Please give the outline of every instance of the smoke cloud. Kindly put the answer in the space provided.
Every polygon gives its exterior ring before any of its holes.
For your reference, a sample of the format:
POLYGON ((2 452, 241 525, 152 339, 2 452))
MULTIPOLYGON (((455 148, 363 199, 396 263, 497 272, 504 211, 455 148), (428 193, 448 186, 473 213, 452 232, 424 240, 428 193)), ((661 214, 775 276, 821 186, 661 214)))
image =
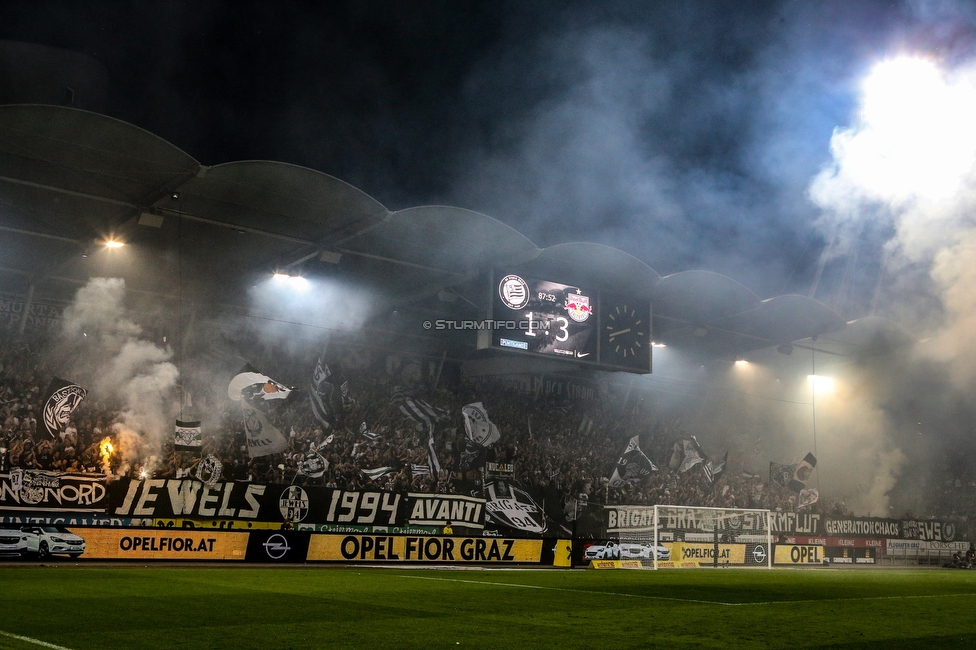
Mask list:
POLYGON ((132 319, 124 304, 125 294, 125 281, 117 278, 93 278, 77 292, 72 303, 65 309, 63 323, 63 353, 70 361, 71 378, 90 390, 88 399, 119 407, 122 420, 115 424, 116 448, 123 461, 122 472, 135 462, 148 463, 153 455, 160 454, 164 441, 172 438, 174 391, 179 374, 175 365, 171 362, 172 350, 161 348, 144 337, 142 328, 132 319))

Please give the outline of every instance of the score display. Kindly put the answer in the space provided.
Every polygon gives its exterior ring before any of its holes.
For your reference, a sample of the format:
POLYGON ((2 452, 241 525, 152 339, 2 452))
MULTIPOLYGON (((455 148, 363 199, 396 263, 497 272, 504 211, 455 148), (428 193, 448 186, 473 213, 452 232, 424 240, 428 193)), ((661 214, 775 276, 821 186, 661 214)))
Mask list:
POLYGON ((605 294, 591 288, 509 274, 496 274, 490 318, 498 325, 490 331, 490 347, 511 350, 516 350, 634 372, 651 372, 651 314, 649 301, 605 294))

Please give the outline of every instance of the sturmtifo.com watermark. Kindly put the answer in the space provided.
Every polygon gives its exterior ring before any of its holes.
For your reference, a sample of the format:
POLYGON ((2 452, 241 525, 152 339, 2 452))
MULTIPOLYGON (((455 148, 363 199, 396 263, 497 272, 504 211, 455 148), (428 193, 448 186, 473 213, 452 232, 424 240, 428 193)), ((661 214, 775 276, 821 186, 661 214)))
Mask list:
POLYGON ((428 319, 422 323, 425 330, 513 330, 531 333, 541 330, 549 330, 550 323, 545 320, 495 320, 491 319, 477 320, 447 320, 440 319, 432 321, 428 319))

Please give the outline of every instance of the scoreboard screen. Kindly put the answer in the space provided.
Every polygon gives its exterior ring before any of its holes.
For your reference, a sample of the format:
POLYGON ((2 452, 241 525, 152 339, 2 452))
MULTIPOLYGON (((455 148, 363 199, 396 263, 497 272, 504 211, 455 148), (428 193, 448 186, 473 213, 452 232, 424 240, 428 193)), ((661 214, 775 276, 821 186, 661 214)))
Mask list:
POLYGON ((593 288, 525 277, 515 273, 499 273, 494 276, 492 305, 490 317, 496 326, 490 331, 490 347, 555 357, 631 372, 648 373, 651 369, 651 311, 649 301, 602 293, 593 288))
POLYGON ((578 359, 596 359, 597 345, 595 309, 596 301, 594 292, 580 287, 543 280, 525 279, 518 275, 510 274, 502 276, 498 284, 492 319, 515 324, 515 328, 493 329, 493 346, 578 359))

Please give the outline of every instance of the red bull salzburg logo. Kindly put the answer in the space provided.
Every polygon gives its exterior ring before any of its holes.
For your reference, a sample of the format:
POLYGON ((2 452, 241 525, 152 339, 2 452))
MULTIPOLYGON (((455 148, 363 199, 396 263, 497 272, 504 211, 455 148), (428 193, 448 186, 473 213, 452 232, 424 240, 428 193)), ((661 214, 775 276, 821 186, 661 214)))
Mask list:
POLYGON ((567 296, 565 306, 569 316, 576 322, 582 322, 586 321, 592 312, 589 302, 589 297, 581 294, 581 289, 576 289, 576 293, 567 296))

